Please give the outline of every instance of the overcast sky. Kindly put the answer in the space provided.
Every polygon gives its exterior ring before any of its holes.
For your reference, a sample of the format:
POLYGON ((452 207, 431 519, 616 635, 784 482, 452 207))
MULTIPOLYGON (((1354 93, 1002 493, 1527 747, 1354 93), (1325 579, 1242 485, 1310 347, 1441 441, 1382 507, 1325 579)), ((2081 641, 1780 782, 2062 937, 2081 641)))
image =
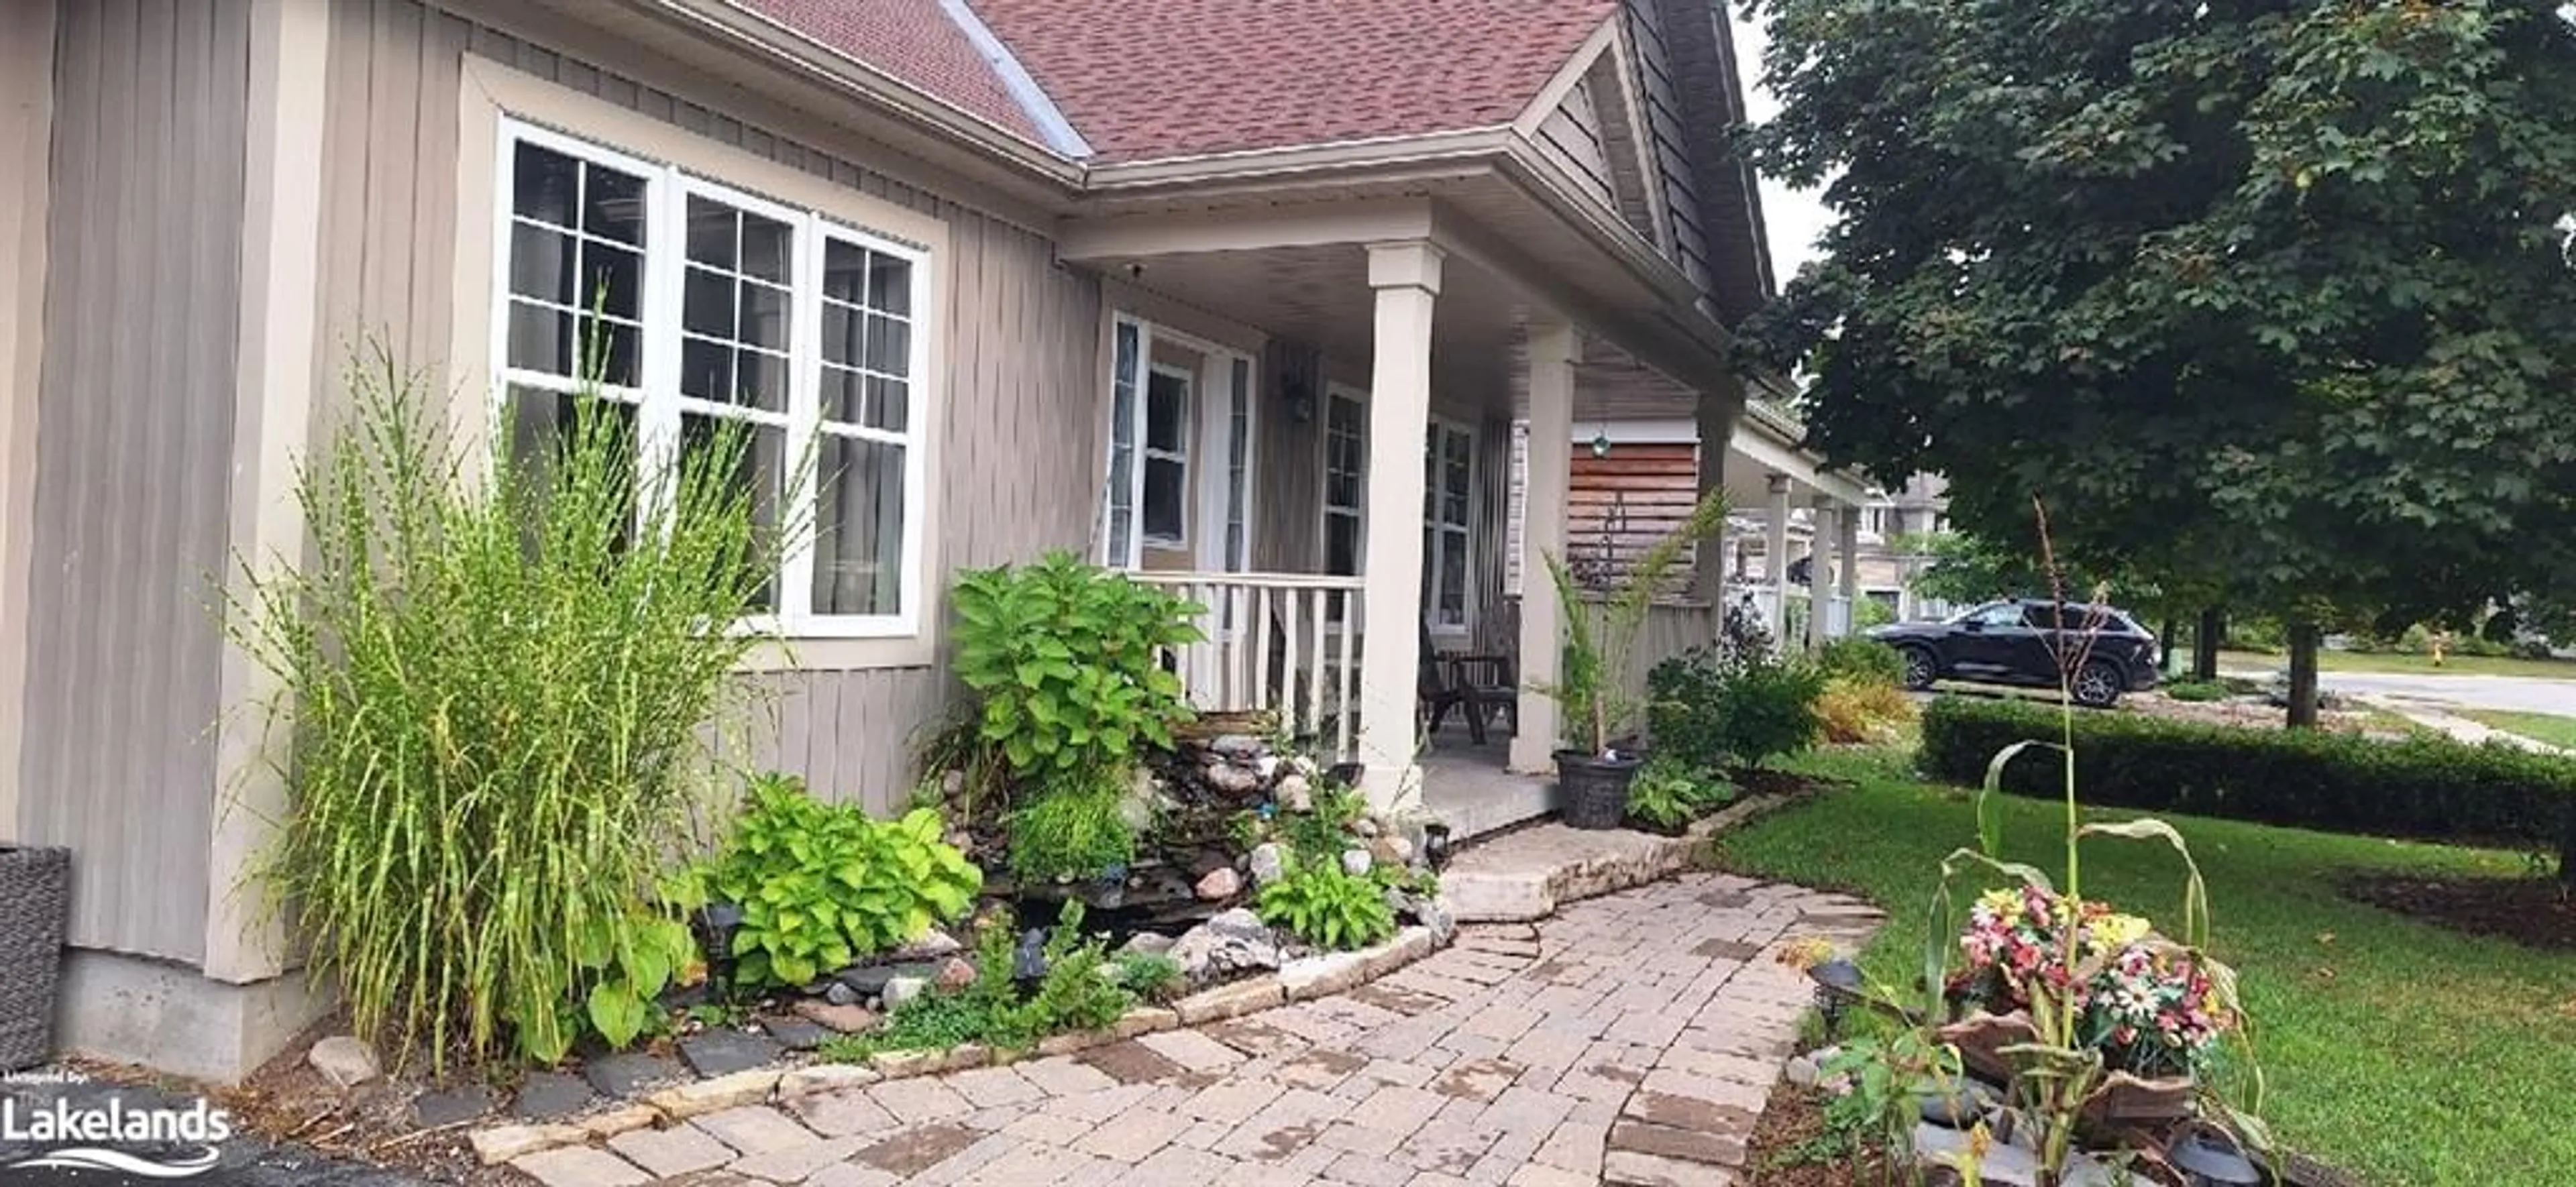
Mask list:
MULTIPOLYGON (((1760 181, 1760 195, 1774 274, 1783 286, 1814 253, 1812 245, 1815 238, 1831 221, 1831 216, 1812 193, 1793 191, 1766 177, 1760 181)), ((1778 102, 1759 81, 1760 64, 1766 41, 1759 26, 1744 19, 1740 6, 1729 4, 1738 61, 1747 76, 1747 103, 1752 122, 1764 122, 1777 112, 1778 102)))

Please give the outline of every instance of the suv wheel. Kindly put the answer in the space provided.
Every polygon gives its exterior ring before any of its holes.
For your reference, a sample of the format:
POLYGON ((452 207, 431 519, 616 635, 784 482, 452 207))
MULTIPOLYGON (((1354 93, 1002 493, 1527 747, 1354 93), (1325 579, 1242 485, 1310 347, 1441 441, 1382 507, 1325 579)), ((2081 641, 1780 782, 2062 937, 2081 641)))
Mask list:
POLYGON ((1929 689, 1938 677, 1938 666, 1935 657, 1928 649, 1917 646, 1908 646, 1899 649, 1903 660, 1903 683, 1907 689, 1919 691, 1929 689))
POLYGON ((2076 675, 2071 690, 2075 703, 2092 708, 2106 708, 2116 704, 2124 690, 2120 673, 2115 666, 2105 660, 2094 660, 2087 663, 2076 675))

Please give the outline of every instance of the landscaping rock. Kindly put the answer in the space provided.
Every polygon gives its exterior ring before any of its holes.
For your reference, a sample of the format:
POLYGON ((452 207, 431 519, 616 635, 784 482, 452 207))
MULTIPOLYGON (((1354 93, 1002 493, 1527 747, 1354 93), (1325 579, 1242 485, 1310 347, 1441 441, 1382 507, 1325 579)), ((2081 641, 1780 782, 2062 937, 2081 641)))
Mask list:
POLYGON ((367 1043, 350 1035, 335 1035, 320 1039, 308 1052, 307 1061, 337 1088, 347 1089, 377 1078, 382 1072, 375 1053, 367 1043))
POLYGON ((1250 910, 1238 908, 1221 913, 1183 935, 1169 953, 1190 980, 1197 982, 1235 973, 1274 970, 1281 964, 1281 951, 1275 934, 1250 910))
POLYGON ((1265 842, 1254 847, 1246 857, 1252 884, 1256 887, 1267 885, 1285 874, 1286 858, 1284 847, 1274 842, 1265 842))
POLYGON ((1235 797, 1249 796, 1263 790, 1263 780, 1259 773, 1251 768, 1225 764, 1209 768, 1206 774, 1206 781, 1210 788, 1222 794, 1235 797))
POLYGON ((926 980, 937 975, 937 966, 929 963, 893 963, 889 962, 849 968, 838 973, 835 979, 863 998, 881 996, 891 980, 906 977, 926 980))
POLYGON ((780 1068, 746 1070, 673 1087, 651 1094, 647 1102, 674 1120, 765 1102, 783 1074, 780 1068))
POLYGON ((1374 863, 1370 851, 1359 849, 1350 849, 1342 852, 1340 856, 1340 864, 1345 873, 1354 877, 1360 877, 1368 874, 1374 863))
POLYGON ((1278 780, 1273 791, 1273 799, 1286 810, 1303 813, 1313 811, 1312 783, 1306 775, 1292 772, 1278 780))
POLYGON ((496 1094, 488 1086, 472 1084, 424 1093, 412 1102, 413 1123, 417 1128, 432 1129, 461 1123, 485 1116, 493 1111, 497 1104, 496 1094))
POLYGON ((1812 1053, 1804 1053, 1793 1056, 1784 1063, 1782 1077, 1798 1088, 1814 1088, 1821 1077, 1821 1063, 1828 1057, 1824 1050, 1812 1053))
POLYGON ((567 1125, 538 1125, 519 1124, 500 1126, 477 1131, 469 1135, 469 1144, 483 1166, 494 1166, 534 1152, 582 1142, 587 1135, 581 1128, 567 1125))
POLYGON ((719 1029, 681 1040, 678 1045, 683 1060, 701 1077, 716 1077, 760 1067, 777 1061, 782 1053, 781 1044, 767 1037, 728 1029, 719 1029))
POLYGON ((1195 893, 1200 900, 1214 902, 1232 899, 1240 893, 1242 888, 1242 876, 1229 865, 1209 871, 1195 884, 1195 893))
POLYGON ((632 1099, 651 1087, 685 1078, 685 1072, 677 1063, 667 1058, 639 1052, 614 1054, 588 1061, 583 1070, 583 1077, 602 1095, 619 1099, 632 1099))
POLYGON ((1177 943, 1175 937, 1153 932, 1139 932, 1132 935, 1117 951, 1123 955, 1164 955, 1169 953, 1177 943))
POLYGON ((1045 952, 1048 936, 1046 929, 1032 928, 1023 932, 1015 949, 1013 960, 1013 979, 1017 981, 1036 981, 1044 976, 1049 964, 1045 952))
POLYGON ((1380 835, 1382 828, 1376 818, 1364 816, 1353 821, 1350 826, 1354 835, 1364 839, 1374 839, 1380 835))
POLYGON ((1217 736, 1206 744, 1206 749, 1216 754, 1232 758, 1256 758, 1267 754, 1267 745, 1259 738, 1249 735, 1230 734, 1217 736))
POLYGON ((961 957, 952 956, 940 964, 936 977, 936 983, 940 988, 950 990, 961 990, 975 983, 979 974, 975 964, 961 957))
POLYGON ((931 961, 962 951, 962 942, 942 929, 932 928, 916 939, 897 948, 888 954, 888 959, 898 963, 931 961))
MULTIPOLYGON (((1993 1187, 2034 1187, 2038 1181, 2039 1163, 2036 1154, 2021 1146, 2003 1142, 1992 1142, 1978 1165, 1982 1182, 1993 1187)), ((1971 1139, 1968 1133, 1920 1122, 1915 1129, 1915 1149, 1925 1165, 1939 1166, 1943 1155, 1963 1155, 1971 1139)), ((2080 1153, 2070 1153, 2061 1182, 2067 1187, 2106 1187, 2130 1180, 2099 1160, 2080 1153)))
POLYGON ((760 1020, 761 1029, 788 1051, 800 1052, 813 1050, 831 1036, 831 1031, 802 1017, 771 1017, 760 1020))
POLYGON ((899 976, 885 982, 881 996, 884 1007, 889 1012, 898 1010, 908 1003, 917 998, 929 988, 929 982, 921 977, 899 976))
POLYGON ((828 1030, 846 1034, 864 1032, 875 1029, 880 1020, 875 1013, 855 1003, 845 1004, 809 1000, 798 1001, 793 1007, 797 1015, 828 1030))
POLYGON ((556 1072, 542 1072, 529 1075, 522 1084, 514 1100, 512 1115, 525 1121, 545 1121, 579 1112, 590 1105, 597 1097, 589 1082, 577 1076, 556 1072))
POLYGON ((842 981, 836 979, 827 984, 821 997, 824 1002, 834 1007, 857 1007, 864 1001, 865 996, 842 981))
POLYGON ((1401 867, 1409 864, 1418 846, 1399 833, 1386 831, 1374 838, 1369 847, 1370 854, 1378 863, 1401 867))

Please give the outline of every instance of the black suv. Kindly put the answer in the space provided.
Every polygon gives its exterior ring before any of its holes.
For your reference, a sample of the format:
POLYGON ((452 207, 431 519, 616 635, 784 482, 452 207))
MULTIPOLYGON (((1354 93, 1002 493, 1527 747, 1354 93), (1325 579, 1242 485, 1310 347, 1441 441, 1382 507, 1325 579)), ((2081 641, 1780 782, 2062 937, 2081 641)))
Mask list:
POLYGON ((2104 606, 2019 599, 1983 604, 1942 622, 1908 623, 1873 628, 1865 634, 1897 649, 1905 661, 1905 684, 1921 690, 1942 679, 2054 688, 2059 682, 2061 655, 2082 660, 2071 684, 2074 701, 2090 707, 2110 707, 2124 692, 2152 688, 2160 675, 2158 641, 2127 614, 2104 606))

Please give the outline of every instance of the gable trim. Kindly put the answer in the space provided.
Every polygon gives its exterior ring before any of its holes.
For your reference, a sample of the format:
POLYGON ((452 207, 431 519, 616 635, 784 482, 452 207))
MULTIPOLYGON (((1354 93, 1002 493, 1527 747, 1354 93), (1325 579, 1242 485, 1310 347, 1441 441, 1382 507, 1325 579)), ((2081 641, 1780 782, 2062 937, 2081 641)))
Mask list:
MULTIPOLYGON (((1648 212, 1649 240, 1668 258, 1676 256, 1677 231, 1654 147, 1653 129, 1646 108, 1648 102, 1638 62, 1637 50, 1623 20, 1613 20, 1614 46, 1610 63, 1618 94, 1618 111, 1602 111, 1605 130, 1610 119, 1619 118, 1627 137, 1627 164, 1633 172, 1633 181, 1648 212)), ((1620 184, 1620 155, 1613 146, 1604 145, 1613 173, 1614 197, 1620 184)))
POLYGON ((1618 22, 1615 15, 1606 19, 1575 51, 1514 121, 1513 128, 1526 137, 1534 137, 1545 122, 1581 83, 1600 54, 1608 50, 1616 35, 1618 22))
POLYGON ((940 0, 942 9, 992 67, 1002 83, 1047 140, 1049 148, 1072 158, 1089 158, 1095 152, 1060 108, 998 35, 972 9, 967 0, 940 0))

